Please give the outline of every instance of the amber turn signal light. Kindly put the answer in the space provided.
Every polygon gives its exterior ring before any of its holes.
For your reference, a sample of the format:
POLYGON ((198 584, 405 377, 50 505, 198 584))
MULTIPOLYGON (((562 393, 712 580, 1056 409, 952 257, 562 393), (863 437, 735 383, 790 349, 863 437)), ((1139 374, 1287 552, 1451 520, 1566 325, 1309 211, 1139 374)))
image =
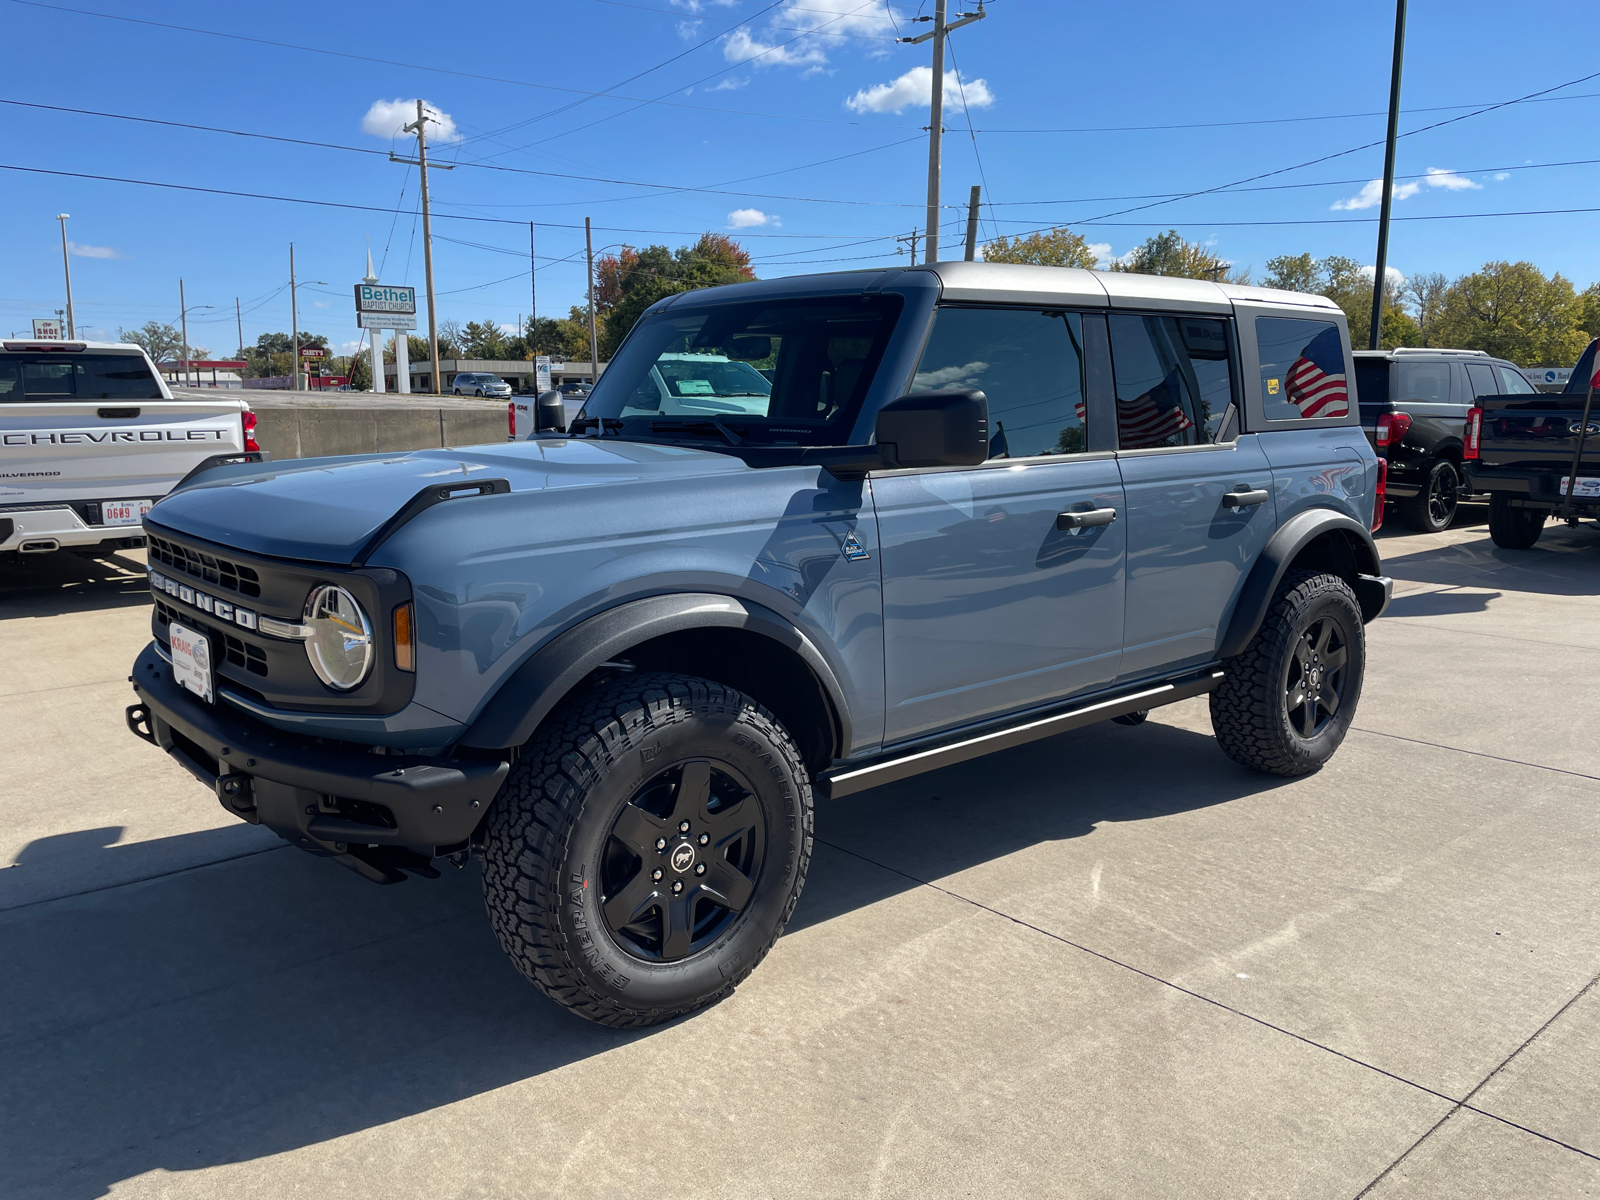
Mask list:
POLYGON ((393 614, 394 650, 395 665, 398 669, 409 672, 415 672, 416 656, 414 616, 413 604, 409 602, 395 608, 393 614))

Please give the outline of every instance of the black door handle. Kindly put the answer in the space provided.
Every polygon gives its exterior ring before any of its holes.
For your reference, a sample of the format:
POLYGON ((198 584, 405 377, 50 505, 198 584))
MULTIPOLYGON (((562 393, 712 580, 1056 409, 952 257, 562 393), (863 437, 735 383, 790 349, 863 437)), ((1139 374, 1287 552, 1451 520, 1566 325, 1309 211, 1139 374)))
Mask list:
POLYGON ((1229 491, 1222 496, 1222 503, 1225 507, 1234 508, 1243 508, 1263 503, 1270 498, 1270 493, 1264 489, 1229 491))
POLYGON ((1056 519, 1056 528, 1063 531, 1108 525, 1115 521, 1118 511, 1113 508, 1101 508, 1082 511, 1068 511, 1059 513, 1056 519))

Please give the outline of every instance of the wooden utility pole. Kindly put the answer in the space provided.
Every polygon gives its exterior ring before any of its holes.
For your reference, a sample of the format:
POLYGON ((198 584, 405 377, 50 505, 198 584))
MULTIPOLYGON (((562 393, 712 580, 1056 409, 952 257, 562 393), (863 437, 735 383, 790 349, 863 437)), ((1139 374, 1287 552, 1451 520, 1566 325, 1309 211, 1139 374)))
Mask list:
POLYGON ((429 341, 432 377, 432 391, 437 394, 442 392, 441 367, 438 348, 431 242, 430 200, 426 146, 425 126, 428 120, 422 99, 418 99, 416 103, 417 121, 402 128, 406 132, 414 132, 417 138, 425 261, 425 287, 429 311, 429 341))
POLYGON ((294 244, 290 242, 291 302, 292 356, 291 368, 292 390, 299 391, 300 375, 300 362, 297 317, 297 307, 294 244))
POLYGON ((986 17, 981 0, 977 12, 958 15, 960 19, 953 23, 946 22, 946 0, 935 0, 935 15, 931 18, 914 18, 919 21, 933 20, 933 31, 914 38, 900 38, 901 43, 916 44, 932 39, 933 43, 927 196, 925 262, 937 262, 939 253, 940 187, 944 61, 945 37, 955 29, 986 17))
POLYGON ((909 265, 915 266, 917 262, 917 246, 920 236, 920 231, 914 228, 909 235, 899 236, 895 239, 899 243, 905 243, 909 245, 910 259, 909 265))
POLYGON ((591 219, 586 216, 585 221, 588 291, 588 318, 591 348, 591 386, 598 381, 598 362, 596 317, 594 287, 594 270, 591 219))
POLYGON ((979 206, 981 190, 981 185, 972 185, 969 201, 964 261, 975 261, 975 256, 978 228, 979 206))
POLYGON ((236 296, 236 322, 238 334, 238 339, 239 351, 242 355, 244 348, 242 333, 242 314, 240 308, 239 298, 236 296))
POLYGON ((528 341, 533 353, 537 356, 536 333, 537 328, 536 319, 537 314, 536 297, 536 272, 537 268, 535 248, 535 225, 530 220, 529 224, 530 242, 530 310, 528 332, 528 341))
POLYGON ((180 276, 180 315, 181 333, 183 344, 183 364, 184 386, 188 387, 189 365, 189 344, 187 338, 187 328, 186 319, 187 309, 184 291, 184 281, 180 276))

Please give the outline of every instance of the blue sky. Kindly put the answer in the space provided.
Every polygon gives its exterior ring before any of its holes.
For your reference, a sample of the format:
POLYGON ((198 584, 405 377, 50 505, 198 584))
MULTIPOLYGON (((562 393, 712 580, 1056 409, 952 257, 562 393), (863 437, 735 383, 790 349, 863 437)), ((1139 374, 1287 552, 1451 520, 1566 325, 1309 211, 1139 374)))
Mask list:
MULTIPOLYGON (((415 172, 386 158, 415 146, 394 128, 419 96, 440 115, 432 156, 458 168, 433 174, 435 273, 441 319, 514 321, 530 309, 527 221, 537 225, 539 313, 558 317, 583 298, 583 217, 594 219, 596 246, 688 243, 703 229, 729 232, 753 252, 761 276, 899 263, 895 237, 923 224, 929 48, 895 43, 921 7, 870 0, 575 0, 462 7, 281 3, 269 10, 204 4, 61 0, 62 6, 0 0, 0 41, 13 48, 0 98, 358 147, 367 154, 5 104, 7 165, 333 202, 347 209, 0 169, 0 333, 21 332, 64 302, 57 212, 68 212, 79 334, 102 338, 152 319, 177 322, 180 275, 191 311, 191 341, 224 355, 235 349, 234 298, 241 300, 245 341, 289 326, 288 243, 296 243, 301 326, 344 346, 356 340, 350 287, 364 272, 367 236, 386 283, 423 283, 415 172)), ((1372 262, 1382 146, 1340 154, 1383 138, 1393 16, 1392 4, 1181 3, 1149 0, 1100 5, 993 0, 986 19, 954 33, 946 113, 945 204, 964 205, 970 184, 985 183, 982 237, 1067 223, 1114 256, 1170 225, 1257 273, 1274 253, 1344 254, 1372 262), (1163 202, 1274 171, 1251 186, 1163 202)), ((1556 165, 1599 156, 1600 77, 1400 140, 1398 218, 1597 206, 1596 164, 1556 165)), ((1600 11, 1591 4, 1415 0, 1410 7, 1402 132, 1600 72, 1600 11)), ((1402 272, 1467 272, 1492 259, 1527 259, 1585 286, 1600 276, 1600 213, 1397 221, 1389 261, 1402 272)), ((962 214, 951 207, 945 237, 953 245, 962 214)))

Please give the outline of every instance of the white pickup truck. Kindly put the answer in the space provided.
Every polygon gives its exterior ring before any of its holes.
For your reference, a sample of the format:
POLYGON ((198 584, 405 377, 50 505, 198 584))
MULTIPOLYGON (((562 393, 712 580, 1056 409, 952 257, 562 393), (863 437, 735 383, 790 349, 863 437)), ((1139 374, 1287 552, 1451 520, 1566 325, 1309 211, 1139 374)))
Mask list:
POLYGON ((0 342, 0 563, 13 553, 43 553, 70 548, 143 546, 141 518, 187 474, 210 457, 260 452, 254 437, 255 417, 240 394, 220 391, 202 398, 175 398, 140 347, 131 344, 11 340, 0 342))

